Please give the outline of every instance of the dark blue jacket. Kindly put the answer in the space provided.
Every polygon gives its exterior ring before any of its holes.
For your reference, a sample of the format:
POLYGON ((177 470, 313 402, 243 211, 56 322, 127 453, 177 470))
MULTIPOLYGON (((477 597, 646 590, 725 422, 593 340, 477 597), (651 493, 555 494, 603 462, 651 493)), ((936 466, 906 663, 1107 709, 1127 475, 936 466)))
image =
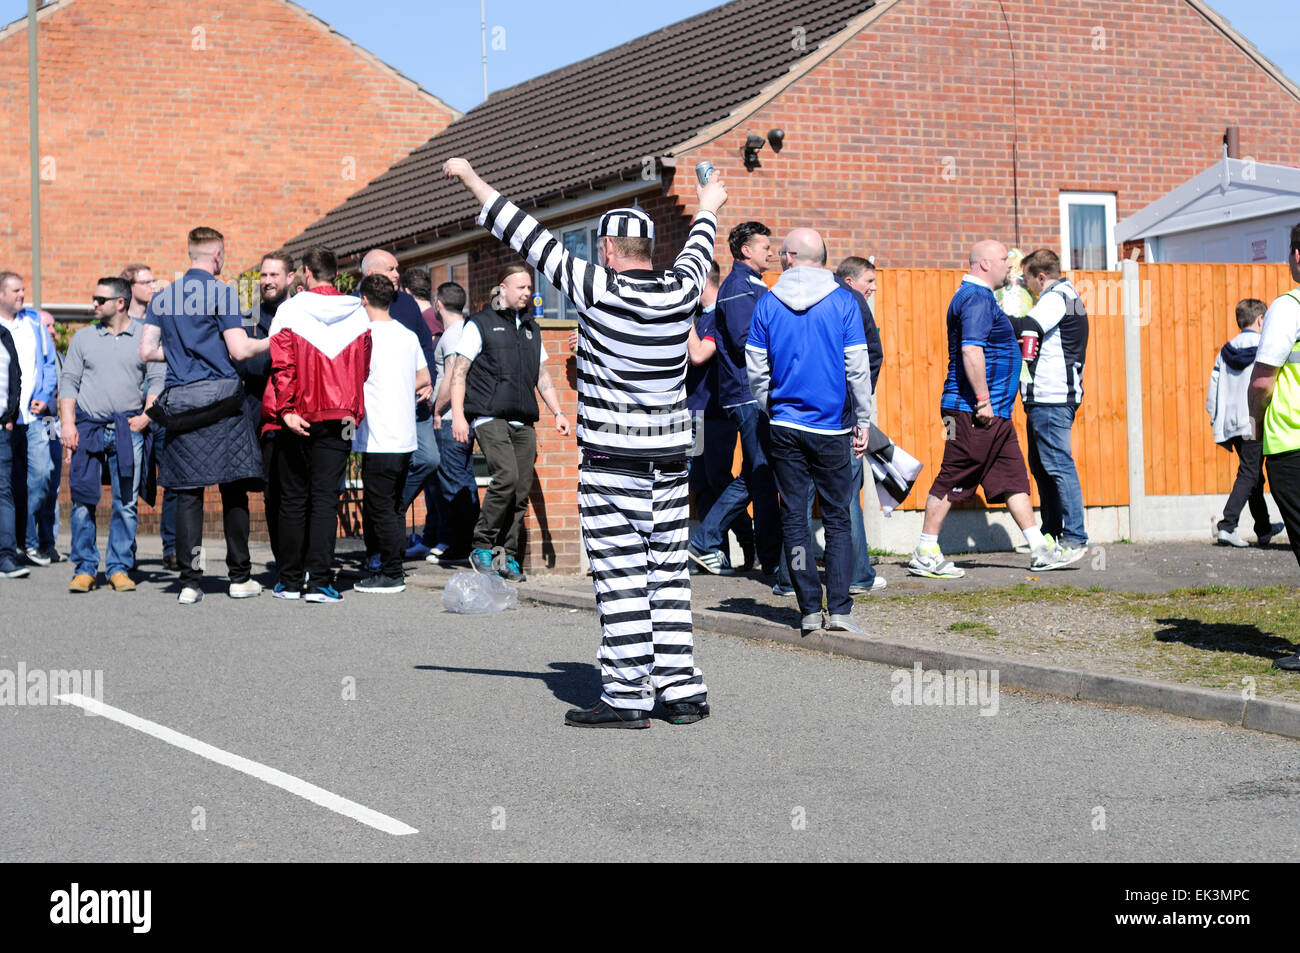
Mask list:
MULTIPOLYGON (((75 423, 78 434, 78 446, 72 453, 69 468, 69 488, 72 502, 94 507, 99 503, 102 485, 111 485, 106 469, 106 426, 113 423, 115 429, 114 449, 119 477, 119 494, 124 501, 129 501, 135 482, 133 444, 128 418, 134 414, 123 412, 104 418, 91 418, 78 408, 75 415, 75 423)), ((156 498, 152 469, 146 465, 152 454, 152 427, 147 427, 142 434, 141 466, 147 473, 139 488, 139 496, 152 507, 156 498)))
POLYGON ((879 333, 870 305, 862 294, 848 285, 846 281, 837 274, 835 278, 838 285, 848 291, 854 296, 862 316, 863 325, 868 347, 868 352, 871 370, 871 379, 873 392, 877 391, 877 383, 883 360, 883 351, 879 333))
POLYGON ((725 408, 754 400, 750 388, 746 366, 745 347, 754 308, 758 299, 769 291, 758 272, 738 260, 720 286, 715 311, 717 353, 716 358, 718 403, 725 408))
MULTIPOLYGON (((416 335, 427 363, 432 385, 436 394, 437 388, 435 354, 436 344, 417 302, 408 292, 398 292, 389 309, 389 316, 416 335)), ((432 410, 429 402, 419 401, 417 405, 417 419, 423 420, 431 416, 432 410)))

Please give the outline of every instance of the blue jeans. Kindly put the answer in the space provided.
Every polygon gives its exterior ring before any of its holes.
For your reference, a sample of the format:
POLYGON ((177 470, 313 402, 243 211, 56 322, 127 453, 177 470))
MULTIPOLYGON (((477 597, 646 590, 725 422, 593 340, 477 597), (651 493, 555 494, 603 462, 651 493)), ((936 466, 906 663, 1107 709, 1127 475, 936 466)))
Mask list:
MULTIPOLYGON (((712 418, 694 414, 696 451, 690 459, 689 484, 697 516, 702 519, 710 510, 720 495, 733 481, 732 469, 738 429, 734 422, 725 418, 712 418)), ((728 527, 742 547, 754 548, 753 523, 748 513, 743 509, 728 527)))
POLYGON ((36 520, 37 514, 43 507, 49 494, 49 486, 53 465, 50 452, 50 442, 46 417, 39 417, 27 426, 27 471, 26 475, 27 515, 23 527, 26 548, 39 548, 36 520))
POLYGON ((801 613, 807 615, 819 612, 822 606, 822 590, 812 546, 808 501, 812 488, 821 495, 825 535, 826 603, 828 611, 835 616, 851 614, 852 602, 849 590, 852 567, 852 535, 849 523, 849 498, 852 492, 851 435, 825 435, 777 426, 771 429, 772 465, 781 496, 780 507, 785 555, 801 613))
POLYGON ((1081 486, 1071 452, 1071 432, 1077 407, 1070 405, 1031 405, 1026 408, 1029 467, 1039 491, 1042 532, 1051 534, 1058 541, 1076 548, 1087 546, 1081 486))
POLYGON ((53 549, 56 544, 59 520, 58 495, 62 472, 62 445, 57 429, 52 432, 47 427, 52 419, 57 427, 57 418, 43 418, 41 422, 44 426, 30 425, 28 433, 28 492, 29 496, 26 535, 26 546, 41 549, 53 549), (32 486, 33 470, 40 470, 32 458, 37 455, 42 456, 46 467, 43 487, 39 493, 34 492, 32 486))
POLYGON ((440 501, 438 512, 440 518, 434 543, 446 544, 448 554, 457 557, 468 555, 472 543, 473 531, 479 515, 478 489, 473 470, 473 442, 460 444, 453 438, 451 416, 449 412, 443 419, 437 436, 440 456, 436 485, 440 501))
POLYGON ((436 434, 431 415, 420 418, 421 410, 417 415, 417 450, 412 454, 403 487, 401 503, 401 512, 405 514, 415 499, 423 490, 427 481, 434 477, 440 462, 440 457, 436 434))
POLYGON ((861 497, 863 469, 865 458, 851 455, 852 483, 849 514, 852 534, 852 553, 853 557, 851 578, 853 586, 860 586, 870 589, 874 582, 876 573, 870 562, 868 542, 866 537, 861 497))
MULTIPOLYGON (((871 564, 866 536, 860 494, 864 459, 851 456, 852 480, 850 499, 850 516, 852 543, 852 561, 851 586, 871 589, 877 574, 871 564)), ((784 552, 776 581, 779 586, 793 587, 784 552)), ((816 494, 813 484, 809 481, 806 510, 806 518, 811 526, 813 504, 816 494)))
MULTIPOLYGON (((108 576, 129 571, 133 563, 133 550, 136 537, 138 493, 142 474, 142 434, 131 433, 133 453, 134 479, 127 501, 122 500, 119 493, 120 480, 117 466, 114 428, 110 425, 105 430, 105 461, 110 474, 112 503, 106 560, 106 572, 108 576)), ((100 555, 96 541, 95 507, 73 502, 71 517, 71 558, 76 573, 94 576, 98 573, 100 555)))
POLYGON ((27 442, 26 433, 16 424, 12 430, 0 427, 0 478, 0 513, 0 567, 15 568, 17 563, 17 551, 16 526, 18 501, 13 491, 14 487, 22 488, 21 496, 25 497, 26 456, 27 442), (16 465, 20 447, 22 459, 20 467, 16 465))
POLYGON ((770 438, 767 417, 759 411, 756 402, 725 409, 728 417, 736 426, 740 436, 742 455, 742 473, 725 488, 696 528, 689 543, 698 549, 712 551, 720 548, 727 528, 753 500, 755 541, 760 565, 765 572, 776 571, 781 559, 781 518, 777 509, 776 484, 768 457, 770 438))

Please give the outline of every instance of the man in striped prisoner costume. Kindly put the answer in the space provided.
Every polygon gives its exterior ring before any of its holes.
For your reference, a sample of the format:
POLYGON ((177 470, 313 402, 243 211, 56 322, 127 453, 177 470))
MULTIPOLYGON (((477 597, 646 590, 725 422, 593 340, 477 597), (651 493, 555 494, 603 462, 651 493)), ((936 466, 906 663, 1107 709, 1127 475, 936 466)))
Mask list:
POLYGON ((618 209, 603 215, 598 230, 600 266, 570 255, 550 232, 478 177, 465 159, 453 158, 444 163, 444 174, 457 179, 483 204, 477 222, 528 260, 575 304, 580 314, 577 359, 579 402, 577 436, 583 455, 578 483, 581 528, 593 577, 603 636, 599 653, 604 691, 594 707, 567 712, 566 725, 645 729, 656 697, 663 701, 670 724, 689 724, 707 717, 706 685, 694 663, 686 548, 688 536, 688 457, 693 439, 684 386, 689 329, 711 264, 718 212, 728 197, 719 177, 697 190, 700 206, 684 248, 669 271, 652 270, 653 223, 641 209, 618 209))

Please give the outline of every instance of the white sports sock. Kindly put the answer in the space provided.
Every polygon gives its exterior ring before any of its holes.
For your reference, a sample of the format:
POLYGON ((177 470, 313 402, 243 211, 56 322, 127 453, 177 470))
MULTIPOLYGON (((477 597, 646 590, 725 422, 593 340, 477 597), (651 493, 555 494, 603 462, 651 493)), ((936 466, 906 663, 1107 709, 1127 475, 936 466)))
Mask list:
POLYGON ((933 535, 922 533, 919 540, 918 548, 925 549, 931 546, 937 546, 938 535, 933 533, 933 535))
POLYGON ((1045 540, 1041 531, 1035 525, 1021 530, 1025 539, 1031 550, 1035 550, 1045 545, 1045 540))

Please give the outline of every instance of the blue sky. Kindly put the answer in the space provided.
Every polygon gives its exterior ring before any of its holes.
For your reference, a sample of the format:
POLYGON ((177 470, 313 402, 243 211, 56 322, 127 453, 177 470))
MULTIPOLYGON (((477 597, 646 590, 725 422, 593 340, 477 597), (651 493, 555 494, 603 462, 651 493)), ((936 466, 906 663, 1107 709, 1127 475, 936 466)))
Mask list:
MULTIPOLYGON (((463 0, 297 0, 304 6, 462 112, 483 101, 482 51, 479 1, 463 0)), ((586 57, 718 5, 722 0, 655 0, 651 3, 595 0, 486 0, 488 31, 488 83, 491 90, 504 88, 586 57), (505 49, 493 49, 493 40, 505 49)), ((1300 0, 1209 0, 1210 4, 1295 81, 1300 83, 1300 0)), ((9 22, 26 14, 26 0, 0 0, 0 24, 9 22)))

